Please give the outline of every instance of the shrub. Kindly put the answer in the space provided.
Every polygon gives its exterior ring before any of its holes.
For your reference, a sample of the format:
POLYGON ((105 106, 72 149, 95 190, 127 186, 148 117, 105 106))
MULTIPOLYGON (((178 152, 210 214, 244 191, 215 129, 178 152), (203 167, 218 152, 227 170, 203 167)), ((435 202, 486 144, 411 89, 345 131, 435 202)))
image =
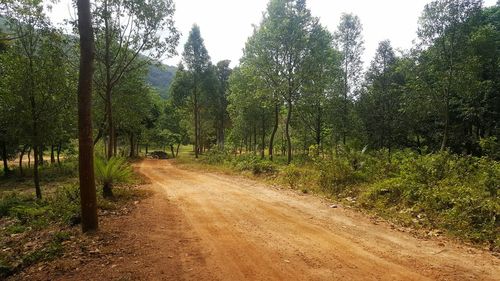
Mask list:
POLYGON ((207 151, 201 161, 207 164, 214 165, 223 164, 228 157, 228 153, 224 150, 218 149, 214 149, 207 151))
POLYGON ((116 183, 125 183, 130 182, 133 176, 133 171, 131 167, 128 162, 126 162, 125 158, 113 157, 108 160, 104 160, 97 157, 94 162, 96 178, 99 183, 103 185, 103 196, 107 198, 113 197, 112 186, 116 183))
POLYGON ((271 174, 277 172, 276 166, 274 163, 268 160, 263 160, 254 155, 242 155, 237 157, 233 158, 231 164, 236 170, 243 171, 251 171, 254 175, 263 174, 271 174))

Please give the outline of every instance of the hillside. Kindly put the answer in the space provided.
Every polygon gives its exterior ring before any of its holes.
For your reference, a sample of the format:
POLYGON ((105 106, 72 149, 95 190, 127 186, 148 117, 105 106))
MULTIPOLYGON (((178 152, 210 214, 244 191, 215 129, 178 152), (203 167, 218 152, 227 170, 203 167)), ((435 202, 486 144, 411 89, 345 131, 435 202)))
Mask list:
POLYGON ((165 99, 167 98, 169 86, 175 75, 176 69, 175 67, 161 64, 163 65, 154 65, 150 66, 147 81, 151 86, 157 89, 161 97, 165 99))

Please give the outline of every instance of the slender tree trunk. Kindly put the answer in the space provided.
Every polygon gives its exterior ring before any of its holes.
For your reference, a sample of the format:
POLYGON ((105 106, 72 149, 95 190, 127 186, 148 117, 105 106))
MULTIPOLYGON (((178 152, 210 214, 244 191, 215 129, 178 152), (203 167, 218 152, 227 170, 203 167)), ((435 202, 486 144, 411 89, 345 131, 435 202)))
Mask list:
POLYGON ((129 157, 132 158, 134 157, 135 146, 134 143, 134 134, 132 133, 131 132, 129 138, 130 144, 130 148, 129 157))
POLYGON ((80 65, 78 89, 78 116, 79 138, 79 173, 80 187, 82 226, 82 232, 98 230, 97 206, 93 156, 92 115, 91 111, 92 107, 92 90, 93 70, 94 48, 94 42, 89 0, 77 0, 78 16, 78 26, 80 37, 80 65))
POLYGON ((179 153, 179 149, 181 144, 179 143, 178 142, 176 149, 176 153, 175 157, 177 158, 179 153))
POLYGON ((55 162, 54 145, 51 145, 51 153, 50 158, 51 164, 54 164, 55 162))
POLYGON ((146 157, 148 153, 148 148, 149 144, 147 143, 146 142, 145 151, 146 157))
POLYGON ((449 99, 448 94, 446 94, 445 111, 445 125, 443 135, 443 137, 440 150, 443 151, 446 149, 447 144, 448 140, 449 128, 450 117, 449 119, 449 99))
POLYGON ((198 124, 198 105, 196 89, 194 89, 195 93, 194 94, 194 121, 195 125, 194 129, 195 133, 195 158, 198 158, 199 156, 199 143, 198 124))
POLYGON ((31 168, 31 153, 32 149, 30 145, 28 152, 28 168, 31 168))
POLYGON ((2 142, 2 155, 3 165, 4 175, 7 176, 9 174, 10 170, 9 170, 7 158, 8 158, 7 151, 6 143, 4 142, 2 142))
POLYGON ((286 120, 285 131, 287 143, 287 148, 288 152, 287 159, 287 164, 290 164, 292 160, 292 150, 291 139, 289 130, 292 113, 292 103, 289 96, 288 102, 287 100, 288 106, 287 118, 286 120))
POLYGON ((253 144, 253 152, 255 156, 257 152, 257 127, 254 123, 253 129, 253 133, 254 135, 253 139, 254 143, 253 144))
POLYGON ((112 149, 113 147, 113 152, 112 156, 114 156, 118 155, 117 152, 118 143, 117 140, 118 140, 116 132, 116 128, 113 128, 113 142, 112 149))
POLYGON ((279 106, 277 102, 275 105, 275 108, 274 125, 272 133, 270 137, 269 154, 270 160, 273 161, 273 155, 274 141, 276 133, 278 129, 279 121, 279 106))
POLYGON ((172 145, 170 145, 171 155, 172 153, 172 158, 175 158, 176 156, 174 150, 174 146, 172 145))
POLYGON ((20 153, 19 160, 19 166, 20 176, 23 177, 24 177, 23 162, 23 158, 27 148, 28 148, 28 145, 24 145, 23 148, 20 153))
POLYGON ((116 144, 115 138, 115 134, 113 124, 112 112, 111 103, 111 90, 106 90, 106 109, 107 123, 109 139, 107 153, 108 151, 107 158, 109 159, 115 155, 116 155, 115 142, 116 144))
POLYGON ((34 163, 33 172, 34 182, 36 194, 37 199, 42 199, 42 195, 40 186, 39 169, 39 162, 38 145, 34 144, 33 143, 34 159, 34 163))
POLYGON ((43 150, 43 146, 40 146, 39 149, 39 165, 42 166, 44 165, 44 160, 43 155, 44 157, 43 153, 44 152, 43 150))
POLYGON ((265 138, 266 134, 265 121, 264 115, 263 114, 262 121, 262 131, 261 152, 261 159, 264 159, 265 157, 265 138))
POLYGON ((62 148, 62 146, 61 142, 59 142, 57 148, 57 161, 58 165, 62 164, 60 162, 60 156, 62 148))

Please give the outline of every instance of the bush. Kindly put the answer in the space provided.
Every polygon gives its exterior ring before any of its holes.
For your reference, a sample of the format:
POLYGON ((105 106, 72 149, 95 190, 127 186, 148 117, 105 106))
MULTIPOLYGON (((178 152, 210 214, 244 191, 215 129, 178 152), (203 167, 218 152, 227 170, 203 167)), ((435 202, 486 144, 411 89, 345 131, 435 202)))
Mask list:
POLYGON ((400 211, 411 210, 408 214, 415 219, 418 215, 420 223, 432 228, 442 228, 455 235, 477 242, 484 242, 488 241, 498 247, 500 242, 498 235, 500 228, 498 224, 498 214, 500 210, 500 203, 497 196, 497 191, 500 184, 500 164, 490 159, 454 155, 447 153, 440 153, 421 156, 412 156, 402 160, 399 174, 393 177, 370 185, 362 194, 361 201, 365 207, 381 210, 392 208, 400 211))
POLYGON ((129 163, 123 158, 117 157, 113 157, 108 160, 104 160, 100 158, 96 157, 94 162, 95 169, 96 179, 99 183, 103 185, 103 193, 104 197, 108 198, 113 197, 112 188, 114 184, 119 183, 127 183, 131 181, 133 176, 133 171, 129 163))
POLYGON ((263 160, 254 155, 241 155, 232 159, 231 165, 237 170, 240 171, 251 171, 254 175, 263 174, 271 174, 277 172, 276 166, 274 163, 268 160, 263 160))
POLYGON ((202 162, 207 164, 214 165, 224 164, 224 163, 228 158, 228 154, 225 150, 217 149, 214 149, 207 151, 202 159, 202 162))

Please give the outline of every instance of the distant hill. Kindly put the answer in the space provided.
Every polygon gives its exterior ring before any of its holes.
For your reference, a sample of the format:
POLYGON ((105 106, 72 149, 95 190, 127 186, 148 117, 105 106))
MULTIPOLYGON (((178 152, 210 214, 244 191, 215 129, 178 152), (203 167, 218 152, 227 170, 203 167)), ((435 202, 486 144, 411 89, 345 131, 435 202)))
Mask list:
POLYGON ((147 81, 151 86, 157 89, 161 97, 165 99, 168 97, 168 90, 170 85, 172 81, 175 76, 176 71, 176 67, 165 65, 153 65, 149 67, 149 71, 147 81))

